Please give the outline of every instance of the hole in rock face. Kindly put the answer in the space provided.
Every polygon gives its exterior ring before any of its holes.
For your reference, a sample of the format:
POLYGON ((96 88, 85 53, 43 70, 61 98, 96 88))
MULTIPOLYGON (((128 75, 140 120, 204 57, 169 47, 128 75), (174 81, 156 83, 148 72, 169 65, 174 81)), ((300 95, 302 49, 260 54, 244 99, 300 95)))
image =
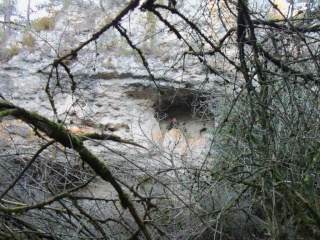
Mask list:
POLYGON ((212 111, 209 106, 207 106, 208 100, 204 97, 199 97, 191 92, 185 91, 184 94, 176 94, 162 96, 162 100, 154 104, 153 108, 155 109, 155 117, 159 122, 161 130, 163 134, 167 132, 171 122, 172 122, 175 117, 178 123, 177 127, 184 133, 187 138, 196 138, 210 131, 213 127, 213 121, 214 117, 212 111))
POLYGON ((154 116, 159 123, 162 133, 164 134, 169 131, 167 128, 170 124, 173 118, 176 118, 179 128, 184 134, 186 138, 196 138, 209 132, 213 129, 214 115, 214 107, 215 101, 209 93, 200 93, 189 88, 176 88, 165 86, 160 87, 163 93, 159 95, 159 90, 152 85, 147 86, 140 83, 132 83, 126 92, 128 97, 138 99, 150 100, 154 102, 153 107, 155 113, 154 116))

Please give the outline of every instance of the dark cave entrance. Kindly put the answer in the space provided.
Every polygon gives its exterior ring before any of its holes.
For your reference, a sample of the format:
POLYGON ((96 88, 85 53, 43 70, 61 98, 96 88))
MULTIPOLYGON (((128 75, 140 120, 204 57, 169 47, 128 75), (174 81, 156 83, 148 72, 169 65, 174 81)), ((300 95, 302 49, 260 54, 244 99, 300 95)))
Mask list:
POLYGON ((163 135, 168 131, 167 127, 174 117, 179 123, 180 128, 187 138, 196 138, 204 134, 209 133, 213 129, 214 121, 215 100, 212 94, 201 91, 188 88, 177 88, 164 86, 160 86, 162 94, 159 93, 159 89, 152 85, 144 85, 140 83, 132 83, 128 88, 127 95, 132 98, 150 100, 154 103, 152 107, 154 110, 154 116, 159 123, 160 128, 163 135))
POLYGON ((166 89, 161 97, 158 102, 155 103, 153 107, 155 110, 155 116, 159 122, 160 128, 163 134, 168 131, 167 126, 169 125, 173 118, 176 118, 179 123, 179 129, 184 132, 187 138, 196 138, 212 130, 214 122, 214 116, 212 111, 213 107, 208 105, 208 97, 202 96, 204 95, 199 96, 199 93, 189 89, 166 89))

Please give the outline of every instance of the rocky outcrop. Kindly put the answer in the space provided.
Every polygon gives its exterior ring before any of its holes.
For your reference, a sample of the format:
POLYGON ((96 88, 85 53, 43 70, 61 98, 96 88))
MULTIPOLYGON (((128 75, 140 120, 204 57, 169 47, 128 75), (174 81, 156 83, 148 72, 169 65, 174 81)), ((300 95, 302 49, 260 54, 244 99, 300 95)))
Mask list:
MULTIPOLYGON (((99 39, 95 45, 89 46, 80 51, 75 59, 69 60, 65 63, 74 77, 73 83, 70 79, 67 72, 61 67, 52 70, 50 65, 56 57, 66 54, 79 43, 85 40, 104 23, 100 20, 108 21, 103 14, 103 10, 95 6, 88 6, 87 11, 76 10, 63 12, 56 16, 55 29, 51 31, 43 31, 35 34, 36 44, 32 50, 25 47, 7 63, 2 65, 0 69, 0 89, 5 98, 17 105, 32 111, 37 112, 51 119, 62 122, 70 132, 79 134, 88 133, 113 134, 126 140, 135 142, 149 149, 157 149, 175 155, 175 158, 188 157, 190 161, 198 159, 200 155, 205 156, 207 151, 205 146, 211 141, 200 131, 212 129, 212 116, 203 121, 193 112, 200 83, 202 91, 211 87, 207 84, 202 83, 207 70, 191 59, 187 60, 184 67, 183 79, 181 79, 182 69, 179 65, 173 66, 171 55, 175 55, 176 48, 172 43, 166 42, 171 37, 152 39, 140 46, 146 54, 155 41, 159 44, 163 41, 164 50, 152 51, 148 57, 149 66, 152 73, 157 79, 157 84, 150 80, 148 72, 135 52, 128 46, 114 29, 110 31, 99 39), (170 122, 172 117, 178 118, 181 123, 181 129, 168 131, 166 127, 170 122), (90 18, 95 22, 96 29, 92 29, 88 24, 90 18)), ((131 31, 144 31, 138 23, 130 22, 131 31)), ((106 159, 103 150, 96 146, 96 152, 106 159)), ((147 29, 158 28, 156 21, 152 26, 147 23, 147 29)), ((6 134, 1 140, 7 147, 8 136, 6 134)), ((140 152, 135 149, 128 152, 141 156, 140 152)), ((8 127, 6 122, 1 122, 1 128, 8 127)), ((16 36, 11 42, 19 41, 20 36, 16 36)), ((8 131, 12 134, 20 127, 17 123, 15 131, 8 131)), ((134 35, 130 35, 134 41, 139 40, 134 35)), ((124 151, 118 146, 114 146, 118 151, 124 151)), ((212 79, 220 77, 209 74, 212 79)), ((149 32, 139 34, 148 36, 149 32)), ((31 130, 25 125, 26 132, 31 130)), ((110 3, 110 7, 117 6, 110 3)))

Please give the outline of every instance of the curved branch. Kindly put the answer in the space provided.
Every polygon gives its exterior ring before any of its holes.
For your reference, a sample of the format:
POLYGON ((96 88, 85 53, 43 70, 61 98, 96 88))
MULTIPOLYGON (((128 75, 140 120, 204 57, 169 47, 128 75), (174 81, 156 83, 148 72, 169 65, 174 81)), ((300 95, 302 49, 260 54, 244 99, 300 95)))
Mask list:
POLYGON ((94 175, 93 177, 83 184, 69 190, 56 195, 50 198, 36 204, 29 205, 25 204, 21 206, 18 207, 8 208, 0 206, 0 211, 7 213, 19 213, 28 211, 34 209, 40 209, 47 205, 49 205, 56 201, 70 196, 70 193, 78 190, 88 185, 95 177, 94 175))
MULTIPOLYGON (((285 72, 295 74, 293 75, 298 76, 305 80, 306 83, 310 81, 317 82, 316 75, 310 73, 302 72, 298 70, 295 69, 297 68, 293 68, 287 65, 279 59, 273 56, 260 45, 258 43, 257 45, 259 49, 267 60, 271 62, 280 69, 285 72)), ((251 45, 251 43, 249 42, 245 42, 249 45, 251 45)))
POLYGON ((24 109, 14 105, 7 101, 0 101, 0 111, 5 110, 14 110, 11 115, 27 123, 32 125, 36 128, 45 133, 51 138, 52 138, 61 144, 65 147, 74 149, 79 154, 83 161, 89 165, 95 172, 98 175, 104 180, 110 183, 117 192, 121 203, 123 207, 128 209, 135 221, 146 238, 146 239, 151 240, 151 237, 144 223, 141 219, 136 209, 127 193, 125 193, 121 186, 116 180, 113 175, 110 171, 106 163, 104 162, 95 155, 87 148, 83 145, 83 141, 77 136, 71 133, 65 128, 60 124, 54 122, 42 116, 35 113, 32 113, 24 109))
POLYGON ((163 94, 163 92, 158 85, 155 80, 156 80, 154 75, 152 73, 149 67, 149 65, 141 50, 133 44, 133 43, 127 34, 126 35, 125 29, 124 29, 119 25, 115 25, 115 27, 123 37, 124 37, 131 48, 137 51, 142 61, 144 66, 148 72, 148 73, 151 78, 151 79, 161 94, 163 94))
POLYGON ((32 164, 35 161, 42 151, 44 151, 44 150, 55 142, 55 140, 52 140, 41 147, 30 160, 26 166, 24 168, 14 180, 0 196, 0 199, 2 199, 15 185, 23 175, 29 168, 32 164))
POLYGON ((265 20, 259 19, 257 20, 252 20, 252 23, 255 25, 259 25, 272 27, 275 29, 286 31, 286 33, 296 33, 294 32, 304 33, 319 32, 320 30, 320 25, 318 24, 312 26, 300 27, 293 27, 282 24, 277 24, 280 22, 284 22, 284 20, 265 20))
POLYGON ((173 14, 175 14, 185 21, 190 27, 191 29, 195 30, 204 41, 210 45, 213 50, 213 51, 218 53, 232 65, 239 71, 244 72, 244 71, 241 66, 240 66, 234 61, 227 56, 221 49, 219 45, 215 45, 201 30, 196 24, 197 23, 193 22, 189 19, 183 14, 177 10, 178 9, 168 7, 164 5, 156 4, 154 4, 153 7, 156 8, 160 8, 165 9, 169 11, 173 14))
POLYGON ((55 60, 54 61, 53 63, 49 65, 57 66, 59 64, 64 60, 68 58, 76 56, 77 53, 83 48, 90 43, 94 41, 99 38, 102 34, 111 28, 117 26, 124 16, 126 16, 129 12, 133 10, 137 7, 139 6, 139 0, 132 0, 134 1, 130 1, 130 2, 111 22, 103 27, 97 32, 93 34, 91 38, 82 43, 77 47, 72 50, 67 54, 55 60))
POLYGON ((78 135, 81 141, 92 140, 90 139, 97 140, 109 140, 120 143, 128 144, 139 147, 144 149, 148 149, 143 146, 137 143, 127 140, 123 139, 118 136, 105 134, 91 133, 87 133, 89 134, 84 134, 78 135))

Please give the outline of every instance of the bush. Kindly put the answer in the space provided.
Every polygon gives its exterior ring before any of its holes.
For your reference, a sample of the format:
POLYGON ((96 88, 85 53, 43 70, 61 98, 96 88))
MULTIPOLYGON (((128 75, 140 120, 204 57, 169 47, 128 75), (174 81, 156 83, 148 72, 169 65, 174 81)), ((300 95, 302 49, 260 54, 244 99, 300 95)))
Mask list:
POLYGON ((55 17, 44 17, 42 18, 37 19, 33 21, 32 20, 31 26, 34 30, 39 31, 51 30, 54 29, 55 23, 55 17))
POLYGON ((36 40, 33 35, 29 33, 25 33, 23 36, 21 43, 22 45, 27 46, 32 49, 34 49, 36 41, 36 40))
POLYGON ((20 49, 19 45, 14 45, 10 46, 10 48, 6 48, 1 50, 0 55, 1 60, 4 61, 8 61, 13 58, 12 57, 16 55, 20 52, 21 48, 20 49))

